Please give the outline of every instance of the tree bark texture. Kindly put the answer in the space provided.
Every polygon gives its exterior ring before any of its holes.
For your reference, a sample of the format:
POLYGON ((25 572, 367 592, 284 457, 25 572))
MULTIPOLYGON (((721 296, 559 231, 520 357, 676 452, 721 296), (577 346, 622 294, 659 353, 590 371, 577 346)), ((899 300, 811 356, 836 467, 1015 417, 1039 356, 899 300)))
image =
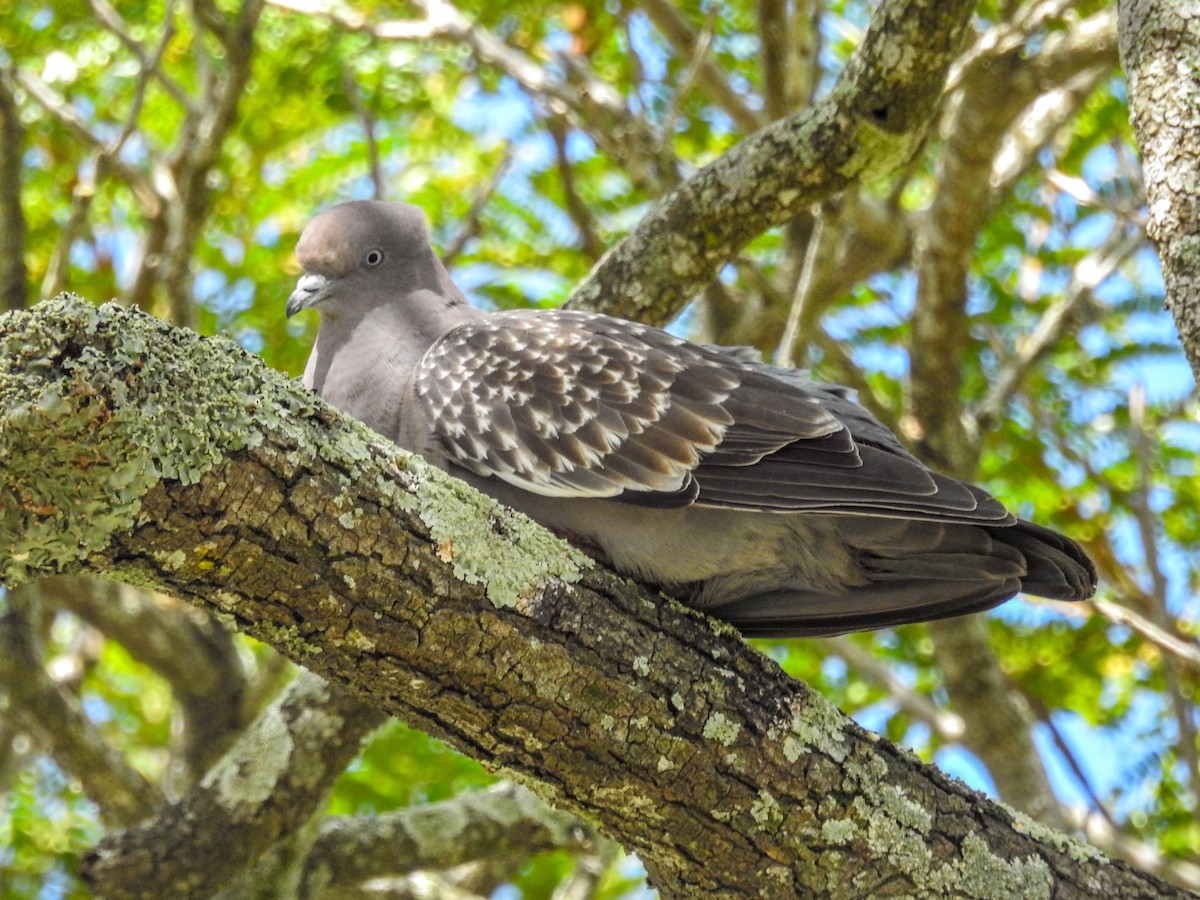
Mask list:
POLYGON ((343 416, 223 338, 205 340, 134 311, 64 297, 0 319, 0 580, 12 584, 43 574, 82 569, 157 588, 207 608, 372 705, 428 731, 494 768, 507 770, 555 804, 592 820, 640 856, 664 897, 1096 897, 1151 898, 1189 895, 987 799, 858 726, 741 640, 737 633, 602 569, 519 514, 504 509, 343 416))
POLYGON ((1119 5, 1119 43, 1121 60, 1127 78, 1131 116, 1141 155, 1149 213, 1147 233, 1156 242, 1161 262, 1167 300, 1195 377, 1200 381, 1200 169, 1196 164, 1200 149, 1200 78, 1200 9, 1195 4, 1156 0, 1122 0, 1119 5))

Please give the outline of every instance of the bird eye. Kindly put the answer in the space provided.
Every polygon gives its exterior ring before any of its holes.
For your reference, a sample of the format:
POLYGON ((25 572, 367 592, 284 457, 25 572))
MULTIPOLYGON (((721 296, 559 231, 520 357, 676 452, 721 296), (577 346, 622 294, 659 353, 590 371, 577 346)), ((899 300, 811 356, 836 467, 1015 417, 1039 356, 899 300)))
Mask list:
POLYGON ((379 266, 384 260, 384 253, 382 248, 374 247, 367 250, 363 258, 364 264, 368 267, 373 268, 379 266))

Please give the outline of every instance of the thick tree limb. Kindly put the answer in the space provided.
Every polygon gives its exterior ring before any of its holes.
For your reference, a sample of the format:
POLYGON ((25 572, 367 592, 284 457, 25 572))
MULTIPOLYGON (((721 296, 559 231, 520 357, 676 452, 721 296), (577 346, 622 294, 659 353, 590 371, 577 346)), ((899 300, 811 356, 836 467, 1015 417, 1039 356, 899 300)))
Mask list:
POLYGON ((28 302, 27 273, 25 261, 25 237, 26 225, 21 202, 21 160, 24 149, 24 129, 21 124, 10 71, 0 64, 0 310, 22 309, 28 302))
POLYGON ((1131 117, 1141 152, 1150 219, 1146 230, 1157 245, 1163 271, 1167 303, 1172 312, 1195 377, 1200 380, 1200 198, 1200 183, 1195 176, 1195 160, 1200 139, 1200 84, 1194 75, 1200 64, 1200 18, 1193 7, 1160 0, 1127 0, 1119 4, 1119 36, 1121 61, 1127 76, 1131 117))
POLYGON ((395 714, 491 765, 509 769, 558 805, 596 821, 641 856, 663 895, 802 897, 957 892, 964 896, 1185 896, 1181 892, 989 801, 854 724, 742 642, 734 632, 602 570, 521 516, 501 508, 332 410, 224 339, 204 340, 135 312, 66 298, 6 316, 0 323, 0 574, 8 582, 79 567, 156 587, 209 608, 383 711, 395 714))

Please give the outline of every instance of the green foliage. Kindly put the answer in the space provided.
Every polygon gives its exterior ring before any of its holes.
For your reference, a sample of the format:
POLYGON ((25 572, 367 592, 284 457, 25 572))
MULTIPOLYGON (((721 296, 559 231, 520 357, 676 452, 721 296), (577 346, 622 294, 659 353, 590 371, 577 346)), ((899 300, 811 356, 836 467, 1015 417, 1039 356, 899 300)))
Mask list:
MULTIPOLYGON (((371 155, 377 155, 384 195, 423 206, 440 249, 456 248, 455 275, 475 301, 500 307, 559 304, 594 264, 583 233, 609 248, 640 219, 657 194, 600 148, 614 126, 585 121, 560 100, 531 94, 511 76, 451 39, 389 40, 268 5, 256 30, 252 75, 206 181, 204 216, 188 257, 200 331, 227 334, 285 373, 300 373, 316 326, 313 317, 284 322, 283 305, 299 273, 291 249, 312 212, 345 198, 372 196, 371 155), (561 129, 562 160, 550 123, 561 129), (463 233, 477 203, 478 222, 463 233)), ((1071 298, 1072 284, 1115 228, 1138 228, 1141 212, 1123 85, 1114 73, 1089 96, 1009 193, 998 198, 978 236, 969 279, 969 341, 961 348, 963 414, 979 418, 978 480, 1014 509, 1080 539, 1097 559, 1106 582, 1101 595, 1196 642, 1200 530, 1199 427, 1154 262, 1145 246, 1119 260, 1113 275, 1074 306, 1068 324, 994 410, 981 409, 992 387, 1023 358, 1043 322, 1071 298), (1141 420, 1128 412, 1138 390, 1146 396, 1141 420)), ((1119 827, 1173 859, 1200 859, 1195 772, 1189 772, 1169 694, 1194 707, 1198 676, 1138 631, 1091 614, 1017 602, 991 618, 992 641, 1005 674, 1056 725, 1119 827), (1088 743, 1121 744, 1102 761, 1088 743)), ((230 62, 184 4, 134 0, 115 4, 131 36, 153 53, 166 32, 159 78, 143 80, 134 55, 83 0, 14 0, 0 19, 0 66, 39 77, 81 123, 104 142, 116 140, 136 109, 135 132, 116 156, 123 167, 147 181, 188 151, 176 139, 189 114, 175 94, 201 97, 207 79, 230 62)), ((689 77, 692 60, 676 52, 636 5, 588 0, 555 4, 470 0, 460 9, 551 78, 564 77, 578 92, 573 66, 608 86, 677 160, 684 174, 715 159, 742 137, 728 113, 689 77)), ((21 182, 31 294, 37 296, 63 253, 63 287, 95 300, 129 296, 154 211, 126 178, 58 114, 19 89, 25 144, 21 182)), ((83 896, 73 874, 76 857, 100 833, 98 815, 75 781, 27 748, 0 786, 0 896, 83 896)), ((845 352, 808 351, 816 377, 855 384, 898 425, 909 407, 908 368, 915 285, 910 262, 820 299, 817 334, 845 352)), ((341 778, 329 803, 332 814, 363 815, 448 797, 490 783, 492 775, 419 732, 392 722, 341 778)), ((109 640, 76 686, 90 717, 139 770, 159 779, 171 752, 169 687, 109 640)), ((845 664, 823 641, 762 643, 785 669, 892 739, 930 759, 949 742, 867 673, 845 664)), ((724 333, 774 348, 803 251, 781 230, 763 235, 725 273, 732 309, 700 309, 693 320, 731 323, 724 333)), ((755 110, 764 81, 754 2, 680 3, 680 15, 698 35, 712 29, 708 57, 755 110)), ((946 699, 927 630, 914 627, 848 639, 891 669, 912 693, 944 708, 946 699)), ((907 228, 939 191, 939 137, 907 169, 863 191, 894 206, 896 228, 907 228)), ((848 0, 823 5, 815 92, 825 90, 858 41, 871 7, 848 0)), ((514 880, 525 897, 551 897, 577 863, 561 852, 529 861, 514 880)), ((343 6, 366 22, 414 21, 409 4, 364 0, 343 6)), ((641 883, 617 863, 607 866, 593 897, 633 896, 641 883)), ((70 651, 88 630, 63 615, 47 642, 47 656, 70 651)), ((984 2, 976 12, 981 30, 1003 19, 1019 4, 984 2)), ((1093 803, 1076 784, 1059 783, 1070 803, 1093 803)), ((162 292, 148 295, 153 313, 170 314, 162 292)), ((1074 4, 1081 17, 1104 6, 1074 4)))

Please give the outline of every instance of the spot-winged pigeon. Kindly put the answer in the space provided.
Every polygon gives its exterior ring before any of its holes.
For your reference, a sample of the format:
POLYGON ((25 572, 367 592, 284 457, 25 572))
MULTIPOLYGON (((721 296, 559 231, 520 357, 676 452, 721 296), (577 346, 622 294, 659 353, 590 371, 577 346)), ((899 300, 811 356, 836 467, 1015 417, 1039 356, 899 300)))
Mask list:
POLYGON ((1022 591, 1049 598, 1077 601, 1094 593, 1095 569, 1073 540, 1015 517, 982 489, 930 471, 841 387, 812 382, 799 373, 753 361, 742 351, 692 344, 658 329, 603 315, 561 310, 480 311, 469 304, 431 249, 424 216, 415 206, 364 200, 335 206, 311 220, 295 249, 305 272, 287 303, 288 316, 310 307, 320 310, 320 327, 304 376, 304 385, 389 438, 607 558, 615 568, 734 624, 748 635, 820 635, 895 625, 986 610, 1022 591))

